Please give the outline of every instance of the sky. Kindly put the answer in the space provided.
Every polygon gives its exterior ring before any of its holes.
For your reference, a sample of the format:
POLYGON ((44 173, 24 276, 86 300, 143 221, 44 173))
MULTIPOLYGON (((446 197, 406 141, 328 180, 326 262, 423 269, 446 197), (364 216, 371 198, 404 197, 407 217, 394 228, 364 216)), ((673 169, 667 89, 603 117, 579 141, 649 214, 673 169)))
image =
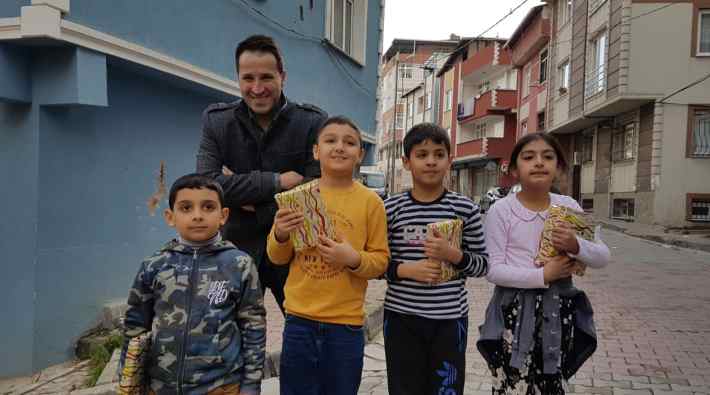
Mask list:
MULTIPOLYGON (((518 5, 525 0, 385 0, 385 7, 383 51, 387 51, 394 38, 438 40, 448 39, 451 33, 465 37, 475 37, 482 33, 518 5)), ((530 8, 541 3, 536 0, 528 0, 522 7, 485 35, 487 37, 509 38, 530 8)))

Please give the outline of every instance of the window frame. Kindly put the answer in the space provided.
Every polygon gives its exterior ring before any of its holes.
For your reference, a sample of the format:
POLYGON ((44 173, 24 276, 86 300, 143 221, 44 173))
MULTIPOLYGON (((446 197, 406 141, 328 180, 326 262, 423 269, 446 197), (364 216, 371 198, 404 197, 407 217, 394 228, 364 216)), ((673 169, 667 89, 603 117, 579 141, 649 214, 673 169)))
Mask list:
POLYGON ((546 82, 548 78, 548 72, 549 56, 549 52, 547 48, 546 48, 540 52, 539 61, 539 76, 538 80, 540 84, 546 82))
POLYGON ((445 96, 445 107, 444 111, 447 112, 452 110, 453 102, 453 89, 450 89, 446 91, 445 96))
POLYGON ((560 96, 566 95, 569 91, 570 79, 570 74, 571 68, 569 59, 564 60, 558 67, 558 92, 560 96))
POLYGON ((593 133, 582 134, 582 139, 580 153, 581 160, 580 161, 582 165, 589 164, 594 162, 594 143, 595 137, 593 133))
MULTIPOLYGON (((697 23, 696 25, 697 29, 697 33, 696 39, 697 43, 695 49, 695 56, 700 57, 706 57, 710 56, 710 51, 704 52, 701 51, 702 37, 702 32, 703 16, 707 14, 710 18, 710 8, 703 8, 698 10, 697 17, 697 23)), ((710 19, 706 22, 710 24, 710 19)), ((707 44, 710 45, 710 43, 707 44)))
POLYGON ((357 65, 362 67, 366 65, 368 12, 368 0, 326 0, 325 25, 324 37, 326 42, 331 46, 351 60, 357 65), (335 14, 342 13, 338 19, 335 14))
POLYGON ((614 198, 612 201, 611 219, 618 219, 628 221, 633 221, 635 218, 636 209, 635 211, 635 198, 614 198), (622 201, 626 202, 627 206, 625 208, 625 215, 617 215, 617 208, 616 203, 622 201), (629 208, 628 203, 631 202, 631 215, 629 215, 629 208))
POLYGON ((704 155, 695 153, 695 126, 697 118, 696 112, 701 111, 705 111, 709 114, 705 116, 710 116, 710 105, 688 105, 688 119, 687 130, 686 153, 686 158, 706 159, 710 159, 710 155, 704 155))
POLYGON ((703 219, 693 218, 692 210, 694 201, 701 200, 710 203, 710 194, 704 193, 697 194, 693 193, 687 193, 686 196, 686 220, 691 222, 695 222, 706 223, 710 222, 710 217, 707 219, 703 219))
POLYGON ((521 92, 521 97, 524 98, 528 97, 530 89, 531 73, 531 67, 527 66, 526 65, 523 69, 522 83, 521 92))
POLYGON ((634 161, 637 155, 635 151, 636 135, 636 126, 635 122, 630 122, 623 125, 621 129, 615 130, 612 135, 612 162, 617 163, 621 162, 634 161), (619 149, 617 142, 618 136, 622 137, 618 140, 623 140, 622 147, 619 149))
POLYGON ((546 130, 546 114, 544 110, 537 113, 537 118, 536 116, 537 122, 537 132, 541 132, 546 130), (542 124, 541 122, 542 119, 542 124))

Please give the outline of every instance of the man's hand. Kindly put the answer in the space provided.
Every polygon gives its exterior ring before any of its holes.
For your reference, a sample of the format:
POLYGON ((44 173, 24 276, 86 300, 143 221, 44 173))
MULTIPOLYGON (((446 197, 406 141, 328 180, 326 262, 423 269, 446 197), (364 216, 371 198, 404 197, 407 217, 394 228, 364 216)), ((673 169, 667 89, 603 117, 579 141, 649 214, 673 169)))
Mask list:
POLYGON ((287 171, 289 172, 279 174, 279 178, 282 191, 283 190, 289 190, 303 182, 304 177, 298 173, 294 171, 287 171))
POLYGON ((568 252, 574 254, 579 254, 579 245, 575 231, 572 225, 561 220, 552 230, 551 241, 553 246, 560 252, 568 252))
POLYGON ((575 261, 570 260, 570 258, 565 255, 558 255, 551 258, 546 262, 543 270, 544 280, 545 284, 549 284, 559 279, 569 277, 572 275, 575 261))
POLYGON ((439 263, 426 259, 421 259, 423 260, 402 263, 397 268, 397 275, 401 278, 411 279, 423 283, 431 284, 438 282, 441 278, 441 266, 439 263))
POLYGON ((320 234, 317 248, 324 262, 337 268, 341 268, 345 266, 355 270, 361 264, 361 256, 344 238, 338 237, 338 242, 320 234))
MULTIPOLYGON (((225 176, 230 176, 234 175, 234 172, 226 166, 224 164, 222 167, 222 174, 225 176)), ((246 205, 241 207, 242 210, 250 212, 255 212, 256 210, 254 205, 246 205)))
POLYGON ((276 213, 274 221, 274 234, 277 241, 281 243, 288 241, 291 233, 303 225, 304 217, 302 213, 288 209, 279 209, 276 213))
POLYGON ((424 244, 424 252, 427 257, 431 259, 449 262, 455 265, 459 264, 463 257, 461 250, 453 247, 438 231, 434 230, 434 232, 427 235, 427 238, 424 244))

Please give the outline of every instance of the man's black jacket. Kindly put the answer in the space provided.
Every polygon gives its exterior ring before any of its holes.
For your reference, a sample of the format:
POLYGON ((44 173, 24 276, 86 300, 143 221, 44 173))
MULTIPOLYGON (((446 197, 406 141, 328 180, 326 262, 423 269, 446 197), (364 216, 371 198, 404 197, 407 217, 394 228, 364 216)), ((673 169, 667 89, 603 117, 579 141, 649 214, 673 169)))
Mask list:
POLYGON ((294 171, 307 178, 320 177, 319 163, 314 160, 312 150, 318 130, 327 118, 327 113, 314 106, 289 102, 283 95, 268 130, 264 131, 257 124, 245 102, 241 100, 229 104, 221 103, 211 105, 203 112, 203 132, 197 157, 197 171, 217 180, 224 189, 226 202, 231 211, 224 233, 225 238, 247 252, 260 264, 265 257, 264 253, 266 238, 270 230, 277 207, 273 195, 280 191, 279 174, 294 171), (223 164, 235 174, 227 177, 221 173, 223 164), (244 210, 243 206, 255 206, 256 212, 244 210))

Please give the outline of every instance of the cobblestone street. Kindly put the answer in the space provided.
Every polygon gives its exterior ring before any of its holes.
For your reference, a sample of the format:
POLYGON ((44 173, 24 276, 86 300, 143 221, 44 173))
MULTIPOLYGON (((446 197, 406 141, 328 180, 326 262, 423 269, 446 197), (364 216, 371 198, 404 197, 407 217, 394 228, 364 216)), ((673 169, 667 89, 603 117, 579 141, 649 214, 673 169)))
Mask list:
MULTIPOLYGON (((668 247, 605 230, 604 239, 612 250, 613 261, 607 268, 599 271, 589 270, 584 278, 577 280, 577 286, 587 291, 595 310, 595 319, 600 343, 597 351, 571 382, 570 392, 584 394, 710 394, 710 254, 668 247)), ((490 379, 484 363, 475 347, 478 334, 476 329, 481 322, 492 288, 485 280, 469 280, 468 285, 471 307, 467 363, 466 394, 490 394, 490 379)), ((378 345, 370 345, 368 361, 361 388, 361 394, 387 394, 385 372, 377 357, 378 345)))

